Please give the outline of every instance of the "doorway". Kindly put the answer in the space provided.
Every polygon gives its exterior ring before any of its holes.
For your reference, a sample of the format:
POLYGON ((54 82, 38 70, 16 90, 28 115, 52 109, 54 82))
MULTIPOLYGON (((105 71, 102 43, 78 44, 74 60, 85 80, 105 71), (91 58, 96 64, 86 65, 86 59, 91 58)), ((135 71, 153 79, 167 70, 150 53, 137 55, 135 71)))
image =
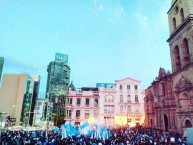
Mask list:
POLYGON ((168 131, 168 118, 166 114, 164 114, 164 119, 165 131, 168 131))

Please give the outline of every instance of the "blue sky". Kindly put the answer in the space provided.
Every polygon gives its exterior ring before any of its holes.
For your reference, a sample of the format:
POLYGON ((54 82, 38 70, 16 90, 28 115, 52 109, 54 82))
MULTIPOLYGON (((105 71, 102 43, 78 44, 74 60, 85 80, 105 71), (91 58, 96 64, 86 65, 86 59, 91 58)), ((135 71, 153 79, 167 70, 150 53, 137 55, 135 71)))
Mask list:
POLYGON ((69 55, 69 64, 71 68, 71 78, 77 88, 89 86, 94 87, 97 82, 107 82, 112 83, 116 80, 127 77, 131 77, 142 81, 143 90, 147 88, 158 74, 159 68, 163 67, 167 70, 171 70, 169 46, 166 41, 169 36, 167 13, 170 7, 171 1, 169 0, 80 0, 0 0, 0 55, 4 57, 5 61, 3 73, 14 73, 18 74, 24 72, 31 75, 36 74, 41 74, 41 92, 44 92, 46 88, 47 70, 47 66, 54 58, 56 52, 64 53, 69 55))

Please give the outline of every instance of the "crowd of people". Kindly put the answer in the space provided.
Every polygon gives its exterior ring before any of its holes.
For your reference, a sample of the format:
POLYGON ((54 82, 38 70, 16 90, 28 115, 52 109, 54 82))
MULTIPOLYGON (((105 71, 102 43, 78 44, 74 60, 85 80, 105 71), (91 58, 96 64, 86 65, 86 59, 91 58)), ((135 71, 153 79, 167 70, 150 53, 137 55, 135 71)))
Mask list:
POLYGON ((1 132, 1 144, 4 145, 186 145, 186 143, 183 137, 183 136, 178 133, 172 132, 166 132, 161 130, 149 128, 146 128, 139 126, 138 127, 132 128, 121 127, 119 128, 108 129, 108 134, 109 134, 108 138, 105 139, 101 138, 95 138, 92 136, 87 135, 71 136, 67 136, 66 138, 62 138, 62 137, 61 133, 52 131, 15 131, 5 130, 1 132))

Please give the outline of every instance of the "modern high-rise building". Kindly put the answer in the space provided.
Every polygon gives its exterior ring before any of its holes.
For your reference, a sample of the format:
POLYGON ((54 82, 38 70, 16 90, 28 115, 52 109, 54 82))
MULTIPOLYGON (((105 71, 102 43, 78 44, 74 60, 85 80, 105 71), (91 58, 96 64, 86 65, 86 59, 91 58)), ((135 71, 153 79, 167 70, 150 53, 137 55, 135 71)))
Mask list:
POLYGON ((0 57, 0 80, 1 82, 2 70, 3 72, 4 59, 3 57, 0 57))
MULTIPOLYGON (((63 54, 59 53, 56 53, 55 58, 55 60, 49 63, 47 70, 48 74, 47 80, 46 97, 51 102, 53 102, 53 110, 49 112, 48 110, 47 115, 47 120, 53 119, 55 119, 51 117, 55 117, 61 115, 65 115, 65 107, 64 109, 66 97, 68 89, 68 87, 70 79, 70 68, 68 64, 68 55, 63 54)), ((49 105, 48 108, 50 108, 49 105)))
POLYGON ((38 96, 40 78, 39 76, 31 77, 27 74, 5 74, 3 75, 2 84, 0 90, 0 112, 6 112, 8 117, 9 116, 11 117, 9 118, 14 118, 15 122, 13 123, 16 125, 21 125, 25 126, 32 125, 33 121, 34 108, 36 100, 38 96))
POLYGON ((145 105, 146 117, 145 121, 147 127, 159 128, 167 131, 172 130, 180 133, 184 132, 185 128, 193 127, 193 24, 193 0, 172 0, 171 6, 169 9, 168 13, 169 27, 170 35, 168 40, 170 48, 170 52, 172 68, 172 72, 167 72, 161 67, 158 76, 146 90, 145 105))

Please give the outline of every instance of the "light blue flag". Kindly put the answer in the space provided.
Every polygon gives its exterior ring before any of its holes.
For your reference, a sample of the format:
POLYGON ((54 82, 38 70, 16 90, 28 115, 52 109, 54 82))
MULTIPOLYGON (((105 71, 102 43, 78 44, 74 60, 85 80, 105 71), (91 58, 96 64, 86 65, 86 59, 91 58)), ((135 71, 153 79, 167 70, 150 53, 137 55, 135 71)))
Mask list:
POLYGON ((80 129, 83 129, 89 126, 89 125, 88 121, 84 122, 80 127, 80 129))
POLYGON ((56 133, 60 134, 61 132, 58 127, 55 127, 54 129, 54 133, 56 133))

